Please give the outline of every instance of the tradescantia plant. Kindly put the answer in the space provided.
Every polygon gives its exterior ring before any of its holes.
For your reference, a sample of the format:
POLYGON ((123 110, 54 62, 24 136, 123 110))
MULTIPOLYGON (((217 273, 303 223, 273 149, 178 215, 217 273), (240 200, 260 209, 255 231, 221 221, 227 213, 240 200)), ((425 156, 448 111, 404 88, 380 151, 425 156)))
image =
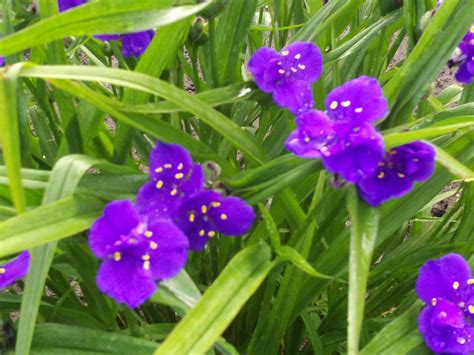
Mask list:
POLYGON ((474 0, 329 0, 207 0, 3 0, 0 56, 0 352, 20 354, 55 353, 224 354, 381 354, 474 353, 473 161, 474 89, 473 44, 474 0))

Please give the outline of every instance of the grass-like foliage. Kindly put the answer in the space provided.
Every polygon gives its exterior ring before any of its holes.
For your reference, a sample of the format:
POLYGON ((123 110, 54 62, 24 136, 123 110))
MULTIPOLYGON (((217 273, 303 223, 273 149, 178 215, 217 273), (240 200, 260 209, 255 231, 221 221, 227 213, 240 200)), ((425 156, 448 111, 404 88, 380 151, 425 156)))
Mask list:
POLYGON ((61 11, 56 0, 1 0, 0 86, 0 354, 115 354, 417 354, 474 349, 474 283, 467 264, 474 265, 474 148, 474 82, 473 39, 474 0, 445 0, 440 7, 436 0, 62 0, 61 11))

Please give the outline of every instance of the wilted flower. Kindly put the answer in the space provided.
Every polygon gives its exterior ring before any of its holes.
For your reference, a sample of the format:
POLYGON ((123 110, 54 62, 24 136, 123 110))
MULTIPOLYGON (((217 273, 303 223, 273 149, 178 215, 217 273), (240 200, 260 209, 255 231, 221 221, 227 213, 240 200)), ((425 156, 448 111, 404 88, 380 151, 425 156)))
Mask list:
POLYGON ((170 278, 176 275, 186 264, 189 246, 188 240, 181 230, 173 224, 170 220, 157 218, 142 218, 138 213, 131 202, 126 200, 120 200, 109 203, 105 208, 103 216, 96 220, 91 228, 89 236, 89 244, 94 254, 103 261, 98 272, 97 281, 100 290, 113 298, 119 303, 123 303, 132 308, 136 308, 152 295, 156 288, 156 281, 170 278))
MULTIPOLYGON (((101 40, 106 41, 111 41, 116 40, 122 42, 122 53, 124 57, 138 57, 142 55, 146 50, 151 42, 154 36, 155 32, 152 30, 145 31, 125 34, 115 34, 95 35, 94 37, 101 40)), ((58 5, 60 13, 83 4, 87 2, 87 0, 58 0, 58 5)))
POLYGON ((22 251, 16 258, 5 264, 0 266, 0 289, 7 287, 14 283, 18 280, 22 278, 27 274, 29 265, 30 257, 30 253, 27 251, 22 251))
POLYGON ((321 157, 326 169, 341 176, 348 181, 355 183, 368 176, 376 169, 384 153, 383 138, 370 123, 383 117, 387 111, 387 102, 377 81, 371 78, 364 76, 350 81, 329 93, 326 102, 328 109, 327 113, 315 110, 299 115, 296 120, 297 129, 291 133, 286 142, 286 148, 299 156, 306 158, 317 158, 321 157))
POLYGON ((255 79, 257 86, 263 91, 267 93, 272 93, 274 101, 282 108, 288 108, 291 113, 296 114, 302 113, 312 108, 314 104, 311 84, 318 80, 322 72, 322 56, 318 47, 311 42, 296 42, 287 46, 279 53, 268 47, 263 47, 257 50, 250 59, 248 66, 255 79))
POLYGON ((150 162, 149 164, 151 181, 143 185, 140 189, 137 195, 137 208, 141 214, 164 217, 168 217, 176 206, 178 201, 183 197, 194 193, 203 190, 204 186, 204 175, 201 165, 193 163, 192 158, 188 151, 179 145, 173 144, 169 144, 158 141, 150 155, 150 162))
POLYGON ((435 150, 429 144, 418 141, 393 148, 387 152, 383 160, 379 163, 377 168, 372 175, 363 180, 358 183, 359 192, 363 199, 373 206, 377 206, 381 203, 391 198, 403 196, 411 190, 415 181, 424 181, 430 178, 434 171, 435 159, 435 150))
POLYGON ((189 239, 191 250, 202 250, 209 239, 220 233, 228 235, 241 235, 248 231, 254 221, 254 214, 252 208, 244 201, 236 197, 223 197, 218 193, 212 190, 204 191, 204 174, 201 166, 194 163, 188 151, 179 145, 158 142, 150 156, 150 176, 152 181, 145 184, 139 191, 137 195, 137 208, 140 214, 148 218, 170 218, 186 235, 189 239))
POLYGON ((184 199, 175 212, 174 221, 183 231, 189 238, 191 250, 202 250, 209 239, 220 233, 227 235, 233 235, 237 236, 246 233, 252 225, 255 217, 253 210, 246 202, 236 197, 223 197, 218 193, 214 191, 202 191, 184 199))
POLYGON ((435 260, 428 260, 421 269, 416 285, 417 294, 427 305, 420 314, 418 320, 418 326, 428 347, 435 353, 464 354, 472 354, 474 350, 474 279, 468 264, 463 257, 457 254, 450 254, 435 260))

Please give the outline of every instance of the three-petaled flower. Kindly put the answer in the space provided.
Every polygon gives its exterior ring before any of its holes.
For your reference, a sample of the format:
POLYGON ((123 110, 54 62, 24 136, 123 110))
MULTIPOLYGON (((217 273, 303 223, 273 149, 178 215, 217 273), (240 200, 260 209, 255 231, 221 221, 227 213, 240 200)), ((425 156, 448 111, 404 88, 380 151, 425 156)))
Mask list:
MULTIPOLYGON (((155 32, 153 30, 144 31, 124 34, 104 34, 94 35, 95 38, 105 41, 113 41, 117 40, 122 42, 122 53, 124 57, 139 57, 144 53, 150 44, 154 36, 155 32)), ((85 4, 88 0, 58 0, 59 11, 63 12, 75 7, 85 4)))
POLYGON ((96 220, 91 228, 89 236, 89 244, 94 254, 103 261, 98 272, 97 281, 100 290, 121 303, 127 304, 130 308, 136 308, 152 295, 156 288, 156 280, 161 280, 173 277, 185 266, 188 255, 189 243, 187 238, 180 229, 167 219, 149 217, 144 219, 134 207, 131 201, 119 200, 110 203, 105 207, 103 216, 96 220))
POLYGON ((427 304, 420 314, 418 320, 418 326, 428 347, 435 353, 470 354, 474 353, 474 279, 468 264, 463 257, 457 254, 449 254, 436 260, 430 260, 424 264, 420 271, 416 286, 417 296, 427 304))
POLYGON ((381 118, 387 113, 387 102, 383 95, 382 90, 377 80, 363 76, 346 83, 330 92, 326 100, 327 113, 315 110, 299 115, 296 120, 297 129, 291 133, 286 142, 286 148, 299 156, 306 158, 321 158, 327 170, 340 175, 349 182, 356 183, 369 176, 375 171, 384 154, 383 138, 373 126, 372 122, 381 118))
POLYGON ((318 80, 322 72, 322 56, 318 47, 311 42, 296 42, 285 47, 282 51, 278 52, 268 47, 259 48, 253 55, 248 63, 248 67, 255 79, 256 84, 263 92, 272 93, 273 99, 281 108, 288 108, 291 113, 296 114, 302 113, 312 108, 314 103, 311 84, 318 80))
POLYGON ((23 251, 14 259, 3 265, 0 265, 0 289, 4 288, 9 286, 26 275, 28 271, 29 264, 30 258, 30 253, 27 251, 23 251))
POLYGON ((433 173, 435 164, 435 151, 431 145, 418 141, 390 149, 385 155, 384 159, 380 161, 376 170, 368 177, 358 183, 359 194, 372 206, 377 206, 381 203, 391 198, 402 196, 411 190, 415 181, 424 181, 430 178, 433 173))

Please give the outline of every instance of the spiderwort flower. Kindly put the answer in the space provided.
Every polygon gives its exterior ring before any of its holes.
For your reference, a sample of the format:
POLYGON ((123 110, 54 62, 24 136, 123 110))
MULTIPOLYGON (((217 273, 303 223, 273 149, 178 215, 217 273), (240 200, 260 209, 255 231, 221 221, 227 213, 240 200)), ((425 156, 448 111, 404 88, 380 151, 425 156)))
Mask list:
POLYGON ((190 242, 190 246, 192 250, 202 250, 209 239, 220 233, 227 235, 241 235, 247 232, 252 225, 255 217, 253 210, 246 202, 236 197, 223 197, 218 193, 214 191, 202 191, 183 199, 176 211, 174 218, 175 223, 179 226, 188 237, 190 242))
POLYGON ((326 100, 328 109, 327 113, 315 110, 310 111, 297 117, 296 121, 297 129, 291 133, 286 143, 286 148, 295 154, 304 158, 322 158, 323 163, 327 170, 340 175, 349 182, 356 183, 373 173, 383 157, 384 151, 383 138, 372 125, 372 122, 383 117, 387 111, 387 102, 377 81, 371 78, 363 76, 348 82, 330 92, 326 100))
POLYGON ((462 83, 466 84, 470 84, 474 77, 474 25, 473 25, 463 39, 463 40, 458 46, 458 54, 454 60, 455 62, 459 63, 459 68, 455 76, 456 80, 462 83))
POLYGON ((363 199, 373 206, 377 206, 381 203, 394 197, 399 197, 408 193, 412 188, 415 181, 424 181, 430 178, 434 171, 435 159, 435 150, 429 144, 419 141, 393 148, 386 153, 384 159, 379 163, 377 168, 372 175, 363 180, 358 183, 359 192, 363 199))
POLYGON ((248 66, 255 79, 257 85, 263 92, 272 93, 273 99, 277 105, 283 108, 288 108, 291 113, 296 114, 302 113, 313 107, 314 103, 313 98, 311 84, 318 80, 322 72, 322 56, 318 47, 311 42, 296 42, 287 46, 279 53, 268 47, 263 47, 257 50, 250 59, 248 66))
POLYGON ((181 230, 169 220, 156 218, 149 218, 145 221, 138 213, 131 202, 126 200, 119 200, 110 203, 105 207, 103 216, 96 220, 91 228, 89 236, 89 244, 94 254, 103 261, 98 272, 97 281, 100 290, 113 298, 119 303, 123 303, 132 308, 136 308, 152 295, 156 288, 156 281, 170 278, 177 274, 186 264, 189 246, 188 240, 181 230))
POLYGON ((142 186, 137 195, 137 207, 141 215, 148 215, 165 217, 169 217, 176 206, 178 201, 185 196, 203 190, 204 186, 204 175, 201 165, 193 163, 192 158, 188 151, 179 145, 173 144, 169 144, 158 141, 150 155, 150 175, 151 181, 142 186))
POLYGON ((421 268, 416 284, 416 290, 418 297, 424 301, 427 305, 420 314, 418 320, 418 327, 424 338, 426 344, 434 353, 465 354, 472 354, 474 350, 474 279, 468 264, 463 257, 457 254, 449 254, 438 259, 427 261, 421 268))
POLYGON ((16 258, 5 264, 0 266, 0 289, 7 287, 14 283, 18 280, 24 277, 27 273, 29 265, 30 257, 30 253, 27 251, 22 251, 16 258))

